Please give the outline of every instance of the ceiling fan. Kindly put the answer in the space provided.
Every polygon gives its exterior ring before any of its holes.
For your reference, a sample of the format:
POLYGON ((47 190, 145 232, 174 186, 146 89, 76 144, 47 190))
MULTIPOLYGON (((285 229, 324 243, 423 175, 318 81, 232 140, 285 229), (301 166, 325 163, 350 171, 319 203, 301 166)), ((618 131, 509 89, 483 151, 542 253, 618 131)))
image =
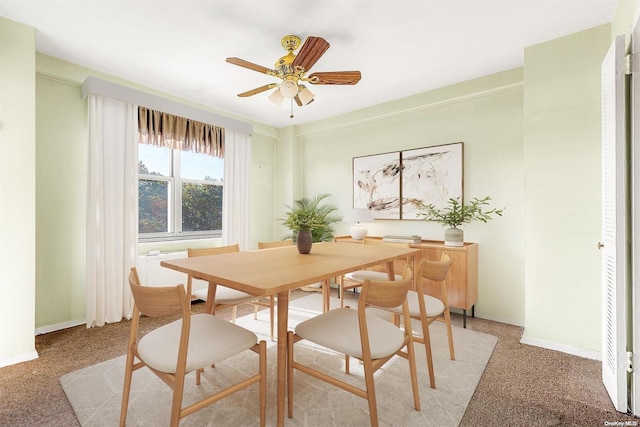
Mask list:
POLYGON ((248 97, 275 88, 277 89, 268 97, 275 104, 280 106, 285 98, 296 102, 298 106, 306 105, 313 101, 315 96, 303 83, 326 85, 355 85, 361 78, 360 71, 315 72, 307 76, 308 72, 330 46, 328 42, 321 37, 308 36, 297 55, 293 53, 300 46, 301 40, 297 35, 286 35, 281 40, 281 45, 288 53, 275 63, 274 70, 234 57, 226 58, 226 62, 282 79, 281 83, 272 83, 238 94, 239 97, 248 97))

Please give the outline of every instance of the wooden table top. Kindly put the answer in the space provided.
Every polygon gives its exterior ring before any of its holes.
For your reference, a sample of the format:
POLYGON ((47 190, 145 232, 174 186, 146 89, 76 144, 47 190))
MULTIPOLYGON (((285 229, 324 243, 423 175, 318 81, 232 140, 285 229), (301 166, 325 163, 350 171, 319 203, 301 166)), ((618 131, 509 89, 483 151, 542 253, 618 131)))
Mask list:
POLYGON ((383 245, 356 245, 338 242, 313 243, 311 253, 303 255, 298 253, 296 246, 291 246, 269 249, 236 252, 206 256, 161 261, 161 266, 189 274, 196 278, 217 283, 258 296, 272 295, 297 288, 356 270, 383 263, 390 263, 394 258, 412 256, 418 253, 420 249, 388 247, 383 245))

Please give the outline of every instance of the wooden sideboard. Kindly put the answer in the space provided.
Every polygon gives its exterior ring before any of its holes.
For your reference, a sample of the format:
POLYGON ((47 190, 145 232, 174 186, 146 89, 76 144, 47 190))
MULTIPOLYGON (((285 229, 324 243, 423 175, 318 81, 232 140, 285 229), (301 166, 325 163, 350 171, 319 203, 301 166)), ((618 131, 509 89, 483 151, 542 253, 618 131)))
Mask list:
MULTIPOLYGON (((440 260, 442 253, 446 252, 451 258, 451 266, 445 282, 450 307, 463 310, 463 326, 466 327, 466 320, 467 310, 471 309, 471 315, 475 316, 475 307, 478 297, 478 244, 467 242, 462 247, 445 246, 442 241, 424 240, 420 243, 414 243, 410 246, 421 250, 420 254, 414 260, 417 264, 421 259, 434 260, 440 260)), ((439 299, 441 295, 439 284, 434 282, 426 281, 425 292, 439 299)), ((355 240, 348 236, 340 236, 335 239, 340 242, 362 243, 362 240, 355 240)), ((374 239, 381 240, 381 237, 367 236, 367 239, 374 239)))

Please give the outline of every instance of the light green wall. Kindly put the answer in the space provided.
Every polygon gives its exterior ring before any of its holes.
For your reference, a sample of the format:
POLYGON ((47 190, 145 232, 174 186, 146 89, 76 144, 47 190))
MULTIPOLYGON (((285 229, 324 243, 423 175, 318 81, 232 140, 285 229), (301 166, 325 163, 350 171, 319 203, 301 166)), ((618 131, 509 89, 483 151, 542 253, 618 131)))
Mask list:
POLYGON ((269 241, 274 240, 276 211, 275 203, 276 197, 276 187, 275 182, 277 174, 277 168, 276 149, 279 137, 279 131, 261 134, 255 133, 252 139, 252 165, 251 217, 250 233, 252 237, 250 241, 252 248, 257 249, 257 241, 269 241))
POLYGON ((86 270, 85 266, 87 167, 87 105, 81 96, 81 88, 76 84, 39 76, 36 81, 37 116, 36 183, 37 218, 36 273, 37 290, 36 295, 36 325, 40 327, 62 323, 62 326, 83 323, 85 316, 85 288, 86 270))
POLYGON ((0 314, 0 367, 37 357, 34 338, 36 239, 35 231, 36 219, 36 171, 35 158, 36 144, 35 123, 36 119, 35 72, 35 30, 0 17, 0 314))
POLYGON ((525 261, 526 318, 525 341, 559 343, 596 352, 600 351, 601 310, 600 301, 600 253, 596 245, 600 238, 601 201, 600 190, 600 65, 609 45, 610 37, 610 25, 598 27, 525 49, 524 138, 525 177, 525 261))
MULTIPOLYGON (((519 68, 428 93, 419 95, 299 128, 304 189, 306 195, 330 193, 344 220, 337 228, 337 234, 347 235, 353 223, 350 219, 352 208, 352 157, 459 142, 464 143, 464 198, 491 196, 499 207, 506 207, 505 216, 486 224, 478 223, 465 226, 465 240, 479 242, 479 300, 475 311, 478 316, 518 325, 524 325, 524 270, 523 211, 522 106, 523 102, 522 69, 519 68)), ((385 220, 366 225, 371 235, 396 234, 419 234, 425 239, 443 240, 443 229, 439 224, 422 221, 403 221, 385 220)))

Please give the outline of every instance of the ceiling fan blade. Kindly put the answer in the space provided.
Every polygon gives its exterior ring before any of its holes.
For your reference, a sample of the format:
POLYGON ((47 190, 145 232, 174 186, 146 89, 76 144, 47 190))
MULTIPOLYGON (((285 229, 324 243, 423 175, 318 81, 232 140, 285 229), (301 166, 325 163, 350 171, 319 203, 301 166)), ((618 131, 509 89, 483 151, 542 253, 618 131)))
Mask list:
POLYGON ((319 72, 311 74, 308 78, 311 79, 309 83, 316 84, 339 85, 355 85, 360 81, 361 77, 361 71, 340 71, 338 72, 319 72), (313 81, 317 79, 317 81, 313 81))
POLYGON ((314 65, 330 46, 328 42, 321 37, 313 36, 309 36, 305 41, 299 52, 293 62, 291 67, 302 67, 306 72, 314 65))
POLYGON ((246 68, 262 73, 274 76, 278 75, 276 71, 263 66, 259 65, 234 57, 226 57, 226 62, 239 66, 246 68))
POLYGON ((248 97, 268 90, 273 88, 277 86, 277 84, 269 84, 238 94, 238 97, 248 97))

